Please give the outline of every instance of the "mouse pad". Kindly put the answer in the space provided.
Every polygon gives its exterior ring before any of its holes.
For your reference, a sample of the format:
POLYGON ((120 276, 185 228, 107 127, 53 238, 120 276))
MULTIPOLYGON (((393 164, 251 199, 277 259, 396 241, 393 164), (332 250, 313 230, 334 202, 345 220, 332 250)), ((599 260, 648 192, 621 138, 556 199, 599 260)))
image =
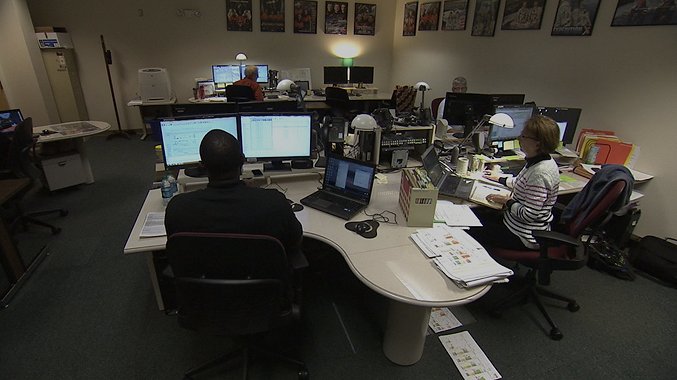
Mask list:
POLYGON ((347 222, 344 227, 349 230, 357 233, 363 237, 371 239, 377 236, 377 230, 380 224, 376 221, 372 220, 363 220, 365 221, 351 222, 347 222))

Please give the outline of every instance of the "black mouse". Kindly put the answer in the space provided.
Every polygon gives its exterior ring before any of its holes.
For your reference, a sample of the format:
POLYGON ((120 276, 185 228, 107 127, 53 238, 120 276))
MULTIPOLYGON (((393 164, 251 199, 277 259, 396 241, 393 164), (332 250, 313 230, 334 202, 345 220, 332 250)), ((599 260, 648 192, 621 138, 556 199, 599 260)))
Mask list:
POLYGON ((294 212, 298 212, 304 209, 304 206, 302 204, 296 203, 292 203, 291 206, 292 211, 294 212))

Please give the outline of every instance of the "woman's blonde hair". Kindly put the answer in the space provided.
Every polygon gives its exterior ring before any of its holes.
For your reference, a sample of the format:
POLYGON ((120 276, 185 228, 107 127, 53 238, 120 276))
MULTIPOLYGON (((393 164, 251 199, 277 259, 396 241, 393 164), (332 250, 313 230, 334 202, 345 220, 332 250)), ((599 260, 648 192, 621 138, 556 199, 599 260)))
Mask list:
POLYGON ((542 115, 533 115, 527 122, 525 126, 524 131, 528 132, 534 139, 540 143, 540 148, 539 146, 540 153, 551 153, 555 151, 559 145, 560 140, 559 136, 560 134, 559 127, 553 119, 542 115))

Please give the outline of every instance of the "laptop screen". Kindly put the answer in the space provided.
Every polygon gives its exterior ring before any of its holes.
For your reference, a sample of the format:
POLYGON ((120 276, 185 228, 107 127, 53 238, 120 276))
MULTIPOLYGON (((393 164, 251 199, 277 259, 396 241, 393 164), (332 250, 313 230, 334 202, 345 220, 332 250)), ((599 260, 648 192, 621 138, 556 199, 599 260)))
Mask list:
POLYGON ((13 109, 9 110, 0 111, 0 130, 3 130, 11 128, 11 130, 19 124, 23 119, 22 112, 18 109, 13 109))
POLYGON ((435 186, 439 186, 442 178, 445 173, 436 153, 434 145, 431 145, 421 156, 424 168, 432 182, 435 186))
POLYGON ((332 155, 328 155, 327 160, 323 185, 324 190, 347 197, 366 204, 370 200, 375 174, 375 166, 371 164, 356 160, 332 155))

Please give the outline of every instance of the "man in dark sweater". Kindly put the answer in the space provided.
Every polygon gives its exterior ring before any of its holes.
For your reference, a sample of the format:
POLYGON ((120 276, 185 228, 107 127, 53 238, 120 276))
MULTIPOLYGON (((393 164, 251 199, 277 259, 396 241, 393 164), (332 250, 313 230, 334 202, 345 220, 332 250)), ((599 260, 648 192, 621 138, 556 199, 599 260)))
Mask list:
POLYGON ((212 232, 268 235, 278 239, 285 247, 290 264, 294 268, 300 268, 307 264, 301 251, 302 235, 302 226, 296 218, 286 197, 277 190, 249 187, 239 179, 244 161, 244 157, 237 141, 233 136, 223 130, 212 130, 205 135, 200 146, 201 163, 207 168, 209 183, 205 189, 176 195, 168 204, 165 217, 165 225, 168 237, 177 232, 212 232))

